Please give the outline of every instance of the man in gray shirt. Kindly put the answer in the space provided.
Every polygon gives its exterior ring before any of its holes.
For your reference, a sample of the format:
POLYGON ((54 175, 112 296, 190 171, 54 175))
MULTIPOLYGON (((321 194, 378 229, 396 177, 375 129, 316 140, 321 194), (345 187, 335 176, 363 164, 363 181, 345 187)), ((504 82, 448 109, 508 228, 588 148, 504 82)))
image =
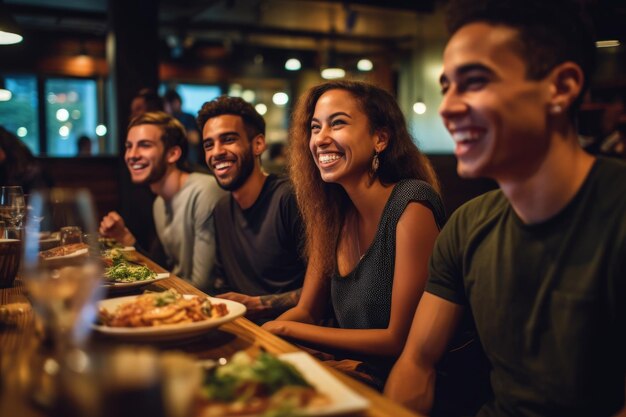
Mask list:
MULTIPOLYGON (((213 220, 213 212, 216 202, 225 194, 218 186, 214 178, 205 174, 187 172, 184 168, 185 155, 187 148, 187 141, 184 128, 174 117, 162 112, 149 112, 136 117, 130 122, 125 147, 125 159, 133 183, 148 185, 157 196, 153 205, 153 214, 158 237, 161 242, 168 260, 168 265, 174 274, 192 282, 195 286, 202 289, 208 287, 215 260, 215 242, 213 220)), ((126 226, 122 217, 116 212, 111 212, 101 220, 100 229, 101 235, 114 238, 123 245, 131 246, 136 243, 136 239, 126 226)))

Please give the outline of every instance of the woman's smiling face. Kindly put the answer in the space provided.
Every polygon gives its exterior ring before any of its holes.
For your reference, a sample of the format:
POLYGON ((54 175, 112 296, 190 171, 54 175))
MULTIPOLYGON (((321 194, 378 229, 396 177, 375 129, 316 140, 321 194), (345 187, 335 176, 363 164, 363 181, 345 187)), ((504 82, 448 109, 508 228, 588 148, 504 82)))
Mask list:
POLYGON ((312 155, 320 172, 323 181, 337 183, 344 185, 351 181, 359 181, 364 175, 368 175, 371 165, 372 158, 379 140, 377 132, 371 132, 369 121, 366 114, 362 111, 357 100, 347 90, 334 89, 328 91, 321 95, 316 104, 310 127, 310 137, 309 144, 312 155))

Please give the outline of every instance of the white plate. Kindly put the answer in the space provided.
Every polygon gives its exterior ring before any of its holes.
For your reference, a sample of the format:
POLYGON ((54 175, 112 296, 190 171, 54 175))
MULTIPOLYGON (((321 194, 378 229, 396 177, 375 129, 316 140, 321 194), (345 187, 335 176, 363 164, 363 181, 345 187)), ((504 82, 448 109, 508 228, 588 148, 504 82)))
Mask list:
MULTIPOLYGON (((110 337, 132 341, 140 341, 144 342, 153 341, 167 341, 181 339, 201 334, 220 325, 231 321, 245 314, 247 308, 242 304, 234 301, 209 297, 211 303, 221 303, 226 304, 228 311, 227 315, 222 317, 209 319, 197 322, 180 324, 165 325, 153 327, 113 327, 101 325, 93 325, 94 329, 99 332, 110 337)), ((104 308, 110 311, 114 311, 121 304, 131 301, 138 296, 128 296, 104 300, 99 303, 99 308, 104 308)), ((186 298, 196 297, 194 295, 182 295, 186 298)))
POLYGON ((309 383, 313 385, 317 391, 325 395, 329 398, 329 403, 321 406, 305 408, 302 412, 303 415, 312 416, 321 416, 341 414, 356 412, 364 410, 369 406, 369 401, 353 391, 333 376, 309 355, 304 352, 294 352, 278 355, 279 358, 294 365, 301 373, 309 383))
MULTIPOLYGON (((296 414, 304 416, 325 416, 359 412, 369 408, 369 401, 353 391, 337 379, 327 370, 308 354, 304 352, 294 352, 277 355, 280 359, 293 365, 316 390, 328 398, 328 403, 321 405, 307 407, 303 409, 298 409, 296 414)), ((260 417, 260 415, 243 415, 237 417, 260 417)))
POLYGON ((61 259, 65 259, 77 257, 88 253, 88 248, 83 248, 69 254, 45 258, 44 257, 45 261, 49 261, 61 259))
POLYGON ((170 274, 168 271, 163 273, 158 273, 155 278, 145 280, 129 282, 117 282, 107 281, 102 285, 106 288, 111 292, 118 292, 127 291, 132 289, 136 289, 153 283, 161 280, 169 278, 170 274))

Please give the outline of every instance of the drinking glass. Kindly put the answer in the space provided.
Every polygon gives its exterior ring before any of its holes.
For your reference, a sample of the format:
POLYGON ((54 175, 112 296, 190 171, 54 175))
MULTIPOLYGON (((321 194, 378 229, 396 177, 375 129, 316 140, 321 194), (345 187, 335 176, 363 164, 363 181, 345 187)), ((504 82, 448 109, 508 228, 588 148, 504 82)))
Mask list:
MULTIPOLYGON (((101 294, 99 282, 102 276, 101 265, 99 257, 95 217, 91 196, 87 190, 54 188, 47 191, 34 192, 29 197, 29 209, 25 224, 22 257, 22 268, 20 276, 23 280, 34 309, 42 323, 53 352, 42 360, 42 373, 49 380, 62 370, 65 358, 72 349, 80 348, 90 332, 91 326, 96 314, 96 304, 101 294), (82 246, 72 253, 51 253, 42 251, 42 242, 40 237, 63 228, 71 226, 87 233, 82 246)), ((55 400, 54 384, 46 383, 47 393, 43 387, 34 387, 33 391, 39 395, 42 403, 49 403, 55 400)))
POLYGON ((24 194, 21 186, 2 186, 0 189, 0 220, 4 221, 7 226, 13 231, 19 232, 26 210, 24 194))
POLYGON ((66 227, 61 227, 60 232, 60 244, 65 245, 77 243, 83 243, 81 228, 77 226, 64 226, 66 227))

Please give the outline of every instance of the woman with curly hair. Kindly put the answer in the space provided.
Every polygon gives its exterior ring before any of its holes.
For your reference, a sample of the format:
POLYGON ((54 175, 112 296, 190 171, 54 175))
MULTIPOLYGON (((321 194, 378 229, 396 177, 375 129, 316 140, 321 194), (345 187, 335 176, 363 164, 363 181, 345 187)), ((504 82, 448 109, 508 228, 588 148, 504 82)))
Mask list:
POLYGON ((306 227, 309 264, 301 297, 298 305, 263 327, 273 333, 327 350, 344 353, 348 358, 363 360, 367 366, 357 370, 373 377, 368 382, 380 389, 393 362, 404 346, 415 310, 426 283, 427 265, 435 240, 444 221, 444 213, 437 180, 429 161, 417 148, 407 130, 405 119, 394 98, 384 90, 364 82, 334 81, 311 88, 300 100, 294 113, 290 134, 289 171, 306 227), (331 306, 338 326, 333 328, 320 325, 331 306))

